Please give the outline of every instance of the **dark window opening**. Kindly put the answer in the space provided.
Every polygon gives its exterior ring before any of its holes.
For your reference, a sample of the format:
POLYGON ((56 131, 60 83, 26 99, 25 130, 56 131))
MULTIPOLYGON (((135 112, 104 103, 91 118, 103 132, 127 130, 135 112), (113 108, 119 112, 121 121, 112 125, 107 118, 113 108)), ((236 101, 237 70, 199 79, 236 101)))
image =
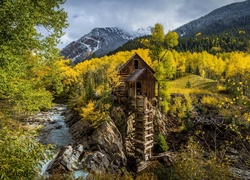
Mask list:
POLYGON ((138 82, 136 84, 136 93, 137 95, 141 95, 141 84, 142 83, 138 82))
POLYGON ((138 60, 134 60, 134 69, 138 69, 139 67, 138 68, 139 64, 138 60))

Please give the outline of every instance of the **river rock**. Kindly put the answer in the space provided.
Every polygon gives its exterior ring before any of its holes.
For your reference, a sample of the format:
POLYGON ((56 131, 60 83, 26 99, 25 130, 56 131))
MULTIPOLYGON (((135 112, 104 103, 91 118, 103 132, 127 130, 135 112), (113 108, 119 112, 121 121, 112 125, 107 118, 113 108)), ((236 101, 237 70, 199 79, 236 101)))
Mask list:
POLYGON ((82 162, 83 162, 85 168, 89 170, 91 172, 97 173, 106 172, 106 168, 107 170, 110 165, 110 162, 104 154, 98 151, 94 152, 90 152, 86 153, 82 162))
POLYGON ((246 169, 241 169, 234 167, 232 167, 231 170, 235 176, 236 178, 244 180, 249 180, 250 178, 250 170, 246 169))
POLYGON ((79 144, 73 146, 72 145, 66 146, 62 148, 61 149, 56 157, 49 165, 47 169, 47 172, 51 173, 49 174, 58 173, 63 173, 75 170, 81 169, 83 167, 79 164, 79 160, 83 152, 83 145, 79 144))
POLYGON ((60 129, 64 126, 61 125, 59 125, 54 128, 56 129, 60 129))

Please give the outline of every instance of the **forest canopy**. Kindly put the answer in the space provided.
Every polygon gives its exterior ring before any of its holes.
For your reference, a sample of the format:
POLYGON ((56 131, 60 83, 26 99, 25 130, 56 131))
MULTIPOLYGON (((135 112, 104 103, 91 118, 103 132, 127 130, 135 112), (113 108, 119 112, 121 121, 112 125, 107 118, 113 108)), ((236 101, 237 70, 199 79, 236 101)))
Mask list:
POLYGON ((1 25, 0 28, 0 100, 5 102, 6 109, 12 109, 16 112, 34 111, 51 106, 52 95, 60 92, 62 89, 58 75, 58 69, 55 63, 60 57, 58 55, 59 50, 55 47, 59 39, 62 35, 62 29, 68 26, 66 20, 67 14, 59 6, 65 1, 61 0, 55 0, 51 1, 45 0, 33 0, 21 1, 23 0, 9 1, 4 0, 0 2, 1 25), (37 29, 42 29, 47 31, 46 35, 41 34, 37 29))
POLYGON ((0 179, 34 179, 38 177, 38 173, 41 164, 48 153, 48 148, 38 142, 34 133, 23 128, 20 122, 28 114, 45 109, 50 108, 54 97, 62 92, 63 86, 61 79, 59 66, 57 64, 60 59, 59 51, 56 47, 60 37, 63 35, 62 29, 67 27, 66 12, 59 6, 65 2, 62 0, 16 0, 12 1, 8 0, 1 0, 0 3, 0 63, 0 148, 1 152, 0 159, 0 179), (47 31, 46 35, 41 34, 41 30, 47 31))
MULTIPOLYGON (((182 77, 184 74, 189 73, 197 75, 214 80, 218 81, 218 87, 223 88, 224 92, 230 93, 232 98, 236 98, 240 101, 247 100, 250 92, 249 91, 250 63, 250 54, 241 52, 219 53, 216 56, 205 51, 197 53, 185 52, 178 52, 175 50, 168 50, 166 53, 166 59, 161 62, 167 64, 163 66, 167 66, 171 67, 171 71, 168 72, 165 77, 166 82, 182 77)), ((136 52, 153 68, 158 66, 148 57, 149 49, 137 49, 138 50, 120 52, 114 55, 106 56, 99 58, 95 58, 91 60, 88 60, 78 64, 74 67, 66 69, 62 74, 65 79, 65 83, 73 84, 73 89, 69 90, 74 94, 70 97, 71 106, 79 110, 90 102, 92 103, 99 99, 99 97, 107 97, 109 92, 119 84, 119 77, 117 76, 119 68, 123 64, 136 52)), ((247 107, 250 105, 248 101, 244 102, 247 107)))

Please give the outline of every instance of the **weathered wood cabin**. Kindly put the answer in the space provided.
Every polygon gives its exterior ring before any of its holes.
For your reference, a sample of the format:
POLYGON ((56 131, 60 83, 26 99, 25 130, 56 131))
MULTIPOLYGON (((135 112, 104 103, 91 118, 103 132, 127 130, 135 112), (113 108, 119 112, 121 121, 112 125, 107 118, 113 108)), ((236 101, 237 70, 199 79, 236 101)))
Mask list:
POLYGON ((116 91, 116 95, 121 103, 126 103, 133 110, 135 114, 133 126, 134 130, 134 143, 135 153, 138 157, 144 161, 146 161, 150 159, 152 155, 153 141, 153 121, 152 110, 151 112, 153 98, 155 97, 155 88, 156 80, 154 76, 154 72, 144 60, 136 53, 120 68, 119 74, 121 84, 116 91))
POLYGON ((144 97, 147 97, 148 101, 152 103, 152 101, 155 96, 155 88, 156 80, 154 76, 154 72, 150 66, 136 53, 120 68, 119 74, 121 78, 120 79, 121 84, 119 88, 118 89, 118 94, 121 98, 125 98, 129 101, 132 99, 136 99, 136 97, 140 95, 144 97))

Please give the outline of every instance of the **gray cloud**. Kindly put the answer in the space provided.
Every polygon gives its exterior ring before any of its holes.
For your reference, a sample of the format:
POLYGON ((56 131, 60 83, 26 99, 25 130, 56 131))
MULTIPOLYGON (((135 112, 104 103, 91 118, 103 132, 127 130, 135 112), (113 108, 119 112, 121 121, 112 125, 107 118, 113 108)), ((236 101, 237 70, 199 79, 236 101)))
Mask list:
POLYGON ((65 34, 61 39, 62 43, 57 47, 62 48, 72 41, 78 39, 89 32, 96 27, 119 27, 129 31, 135 30, 139 28, 145 28, 149 26, 152 26, 156 23, 162 23, 166 31, 174 29, 190 21, 205 15, 215 9, 230 3, 244 1, 242 0, 192 0, 128 0, 67 0, 65 4, 62 6, 68 14, 69 27, 64 30, 65 34))

